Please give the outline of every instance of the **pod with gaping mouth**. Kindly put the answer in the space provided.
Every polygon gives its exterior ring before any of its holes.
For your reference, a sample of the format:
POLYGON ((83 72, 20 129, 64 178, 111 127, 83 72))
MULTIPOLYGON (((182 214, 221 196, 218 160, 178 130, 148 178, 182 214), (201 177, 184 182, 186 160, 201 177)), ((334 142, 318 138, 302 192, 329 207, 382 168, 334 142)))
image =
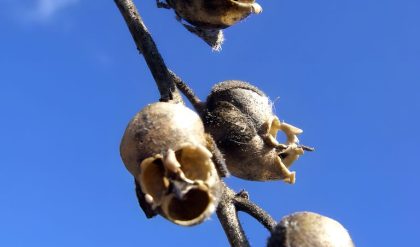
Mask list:
POLYGON ((147 216, 153 212, 158 213, 176 224, 188 226, 197 224, 208 218, 217 206, 220 195, 220 180, 212 158, 212 154, 208 149, 206 136, 201 119, 195 112, 180 104, 159 102, 147 106, 134 117, 126 129, 120 147, 121 157, 126 167, 135 178, 141 191, 137 194, 143 198, 138 199, 147 216))
POLYGON ((256 87, 241 81, 226 81, 216 85, 213 89, 206 102, 206 111, 204 121, 206 127, 206 131, 210 133, 225 156, 227 166, 231 174, 244 179, 251 180, 261 181, 282 179, 286 182, 293 184, 295 181, 295 172, 292 172, 288 169, 297 158, 304 153, 304 148, 297 143, 299 142, 297 135, 303 131, 287 123, 282 122, 272 113, 272 104, 266 95, 256 87), (276 135, 279 130, 283 131, 287 137, 286 144, 281 144, 276 139, 276 135))

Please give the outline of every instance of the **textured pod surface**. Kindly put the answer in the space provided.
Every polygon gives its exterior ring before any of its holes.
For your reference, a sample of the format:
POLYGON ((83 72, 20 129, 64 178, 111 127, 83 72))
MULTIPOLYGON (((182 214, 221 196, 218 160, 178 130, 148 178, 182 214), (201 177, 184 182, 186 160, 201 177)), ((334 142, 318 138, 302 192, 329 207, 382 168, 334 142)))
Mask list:
POLYGON ((167 0, 167 2, 181 18, 196 26, 203 28, 209 28, 218 29, 225 28, 232 25, 245 18, 252 13, 260 13, 262 10, 261 6, 257 4, 254 0, 167 0))
POLYGON ((346 229, 338 222, 332 219, 315 213, 305 212, 300 212, 284 217, 276 227, 268 241, 268 247, 355 247, 346 229))
POLYGON ((212 160, 212 154, 207 147, 207 141, 202 122, 198 115, 183 105, 159 102, 148 106, 138 113, 129 124, 124 134, 120 148, 121 156, 126 167, 135 178, 140 191, 138 193, 140 204, 148 217, 152 217, 156 212, 176 224, 187 226, 198 224, 209 217, 215 211, 220 195, 220 181, 214 164, 212 160))
POLYGON ((140 173, 140 163, 145 159, 155 155, 164 153, 167 149, 177 150, 186 143, 206 146, 206 140, 203 125, 201 119, 195 112, 180 104, 175 104, 159 102, 147 106, 135 115, 127 127, 121 142, 120 149, 121 156, 126 167, 134 177, 140 173))
POLYGON ((294 183, 295 179, 295 173, 288 170, 292 163, 303 153, 303 149, 297 145, 298 141, 296 135, 300 134, 302 130, 285 123, 280 122, 278 118, 272 113, 272 105, 269 99, 262 91, 246 82, 238 81, 226 81, 216 85, 209 96, 206 103, 207 112, 205 118, 205 123, 206 129, 213 137, 224 154, 229 171, 235 176, 245 179, 261 181, 282 179, 289 183, 294 183), (276 139, 276 135, 279 130, 283 131, 287 136, 286 144, 280 144, 276 139))

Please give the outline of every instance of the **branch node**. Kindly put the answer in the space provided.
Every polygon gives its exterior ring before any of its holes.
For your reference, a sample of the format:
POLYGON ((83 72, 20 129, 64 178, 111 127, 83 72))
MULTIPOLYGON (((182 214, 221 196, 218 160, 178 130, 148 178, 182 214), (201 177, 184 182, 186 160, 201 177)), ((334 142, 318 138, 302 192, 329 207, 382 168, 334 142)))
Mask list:
POLYGON ((237 196, 235 197, 239 197, 247 200, 249 199, 249 193, 243 189, 235 195, 237 196))

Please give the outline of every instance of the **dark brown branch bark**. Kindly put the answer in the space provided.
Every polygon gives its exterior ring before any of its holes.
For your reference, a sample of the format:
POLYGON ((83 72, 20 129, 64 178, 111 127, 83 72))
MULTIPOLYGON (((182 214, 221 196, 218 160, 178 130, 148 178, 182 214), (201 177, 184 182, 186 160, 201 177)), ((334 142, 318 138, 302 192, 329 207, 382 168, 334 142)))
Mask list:
POLYGON ((224 230, 229 242, 232 247, 245 247, 250 246, 242 227, 239 221, 236 208, 234 204, 235 192, 228 187, 223 183, 224 188, 223 194, 218 206, 217 211, 217 215, 222 226, 224 230))
POLYGON ((248 214, 254 218, 259 222, 270 232, 272 232, 277 224, 277 222, 266 212, 257 205, 250 200, 247 192, 243 191, 237 194, 223 183, 224 189, 223 195, 218 207, 217 212, 218 217, 220 222, 221 223, 229 241, 230 245, 235 247, 250 246, 248 241, 241 225, 239 221, 237 212, 240 211, 244 212, 248 214))
POLYGON ((202 101, 196 96, 194 92, 181 78, 176 75, 173 71, 169 70, 170 75, 177 87, 187 98, 191 103, 197 112, 198 112, 201 116, 204 109, 204 105, 202 101))
POLYGON ((247 198, 243 197, 237 195, 234 200, 234 204, 235 204, 237 210, 240 211, 244 212, 248 214, 260 222, 268 231, 272 232, 277 224, 277 222, 266 212, 257 205, 251 201, 246 197, 247 198))
POLYGON ((160 101, 169 101, 182 102, 182 98, 177 91, 174 83, 171 78, 168 70, 156 46, 156 45, 141 18, 134 4, 131 0, 114 0, 124 18, 127 24, 138 50, 142 53, 151 72, 158 87, 161 97, 160 101))

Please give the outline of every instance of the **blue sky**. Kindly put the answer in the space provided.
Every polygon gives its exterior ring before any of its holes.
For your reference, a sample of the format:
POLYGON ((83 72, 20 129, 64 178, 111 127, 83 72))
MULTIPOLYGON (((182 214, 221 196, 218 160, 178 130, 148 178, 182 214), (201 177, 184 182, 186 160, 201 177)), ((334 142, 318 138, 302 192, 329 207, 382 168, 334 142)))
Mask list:
MULTIPOLYGON (((304 210, 317 212, 335 218, 348 228, 357 246, 416 246, 418 242, 420 171, 419 144, 420 130, 420 2, 412 0, 296 1, 274 0, 259 0, 265 11, 225 31, 226 40, 221 53, 212 52, 203 42, 186 31, 175 20, 172 12, 155 8, 155 1, 137 1, 138 7, 168 65, 195 89, 200 98, 205 98, 214 83, 229 79, 239 79, 251 82, 266 92, 275 102, 276 113, 281 119, 304 129, 300 142, 317 148, 316 152, 306 154, 291 167, 297 172, 297 183, 292 186, 279 182, 249 182, 233 178, 227 179, 227 183, 237 190, 244 188, 250 192, 251 198, 277 219, 290 213, 304 210)), ((159 97, 152 78, 141 56, 137 53, 130 35, 113 1, 55 0, 0 0, 0 137, 0 246, 14 247, 39 246, 102 246, 227 246, 227 241, 215 216, 197 227, 187 228, 174 225, 160 217, 147 221, 136 203, 131 175, 125 170, 119 156, 119 142, 128 121, 141 108, 159 97)), ((264 246, 268 233, 250 217, 240 214, 244 227, 253 246, 264 246)))

